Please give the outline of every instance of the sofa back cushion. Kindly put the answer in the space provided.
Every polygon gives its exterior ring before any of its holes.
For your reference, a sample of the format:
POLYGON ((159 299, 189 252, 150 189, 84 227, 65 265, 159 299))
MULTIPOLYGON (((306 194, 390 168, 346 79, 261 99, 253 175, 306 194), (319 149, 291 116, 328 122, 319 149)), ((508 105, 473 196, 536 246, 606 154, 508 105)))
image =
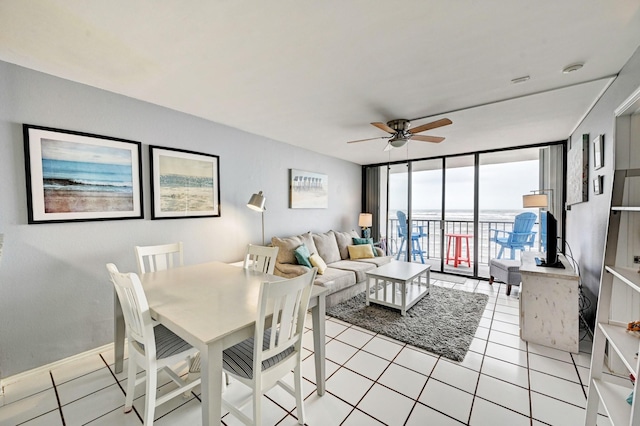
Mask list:
POLYGON ((333 231, 337 242, 340 255, 341 259, 345 260, 349 259, 349 255, 348 246, 353 244, 353 238, 358 238, 359 236, 355 230, 343 232, 333 231))
POLYGON ((313 238, 317 252, 327 265, 337 261, 341 261, 341 256, 336 239, 335 235, 333 231, 329 231, 329 232, 321 234, 314 234, 313 238))
POLYGON ((310 232, 296 236, 285 238, 272 237, 272 245, 279 247, 277 258, 277 263, 284 264, 298 264, 294 251, 301 245, 304 244, 311 254, 317 251, 313 238, 310 232))

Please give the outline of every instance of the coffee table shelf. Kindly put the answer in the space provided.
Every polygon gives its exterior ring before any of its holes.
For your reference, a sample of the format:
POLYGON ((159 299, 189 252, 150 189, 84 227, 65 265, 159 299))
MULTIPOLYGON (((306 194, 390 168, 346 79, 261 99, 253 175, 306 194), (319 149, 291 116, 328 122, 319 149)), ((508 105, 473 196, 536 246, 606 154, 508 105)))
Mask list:
POLYGON ((406 311, 416 304, 419 300, 429 294, 430 286, 430 265, 419 264, 415 263, 391 261, 392 262, 367 272, 366 303, 367 307, 372 303, 400 309, 401 315, 406 315, 406 311))

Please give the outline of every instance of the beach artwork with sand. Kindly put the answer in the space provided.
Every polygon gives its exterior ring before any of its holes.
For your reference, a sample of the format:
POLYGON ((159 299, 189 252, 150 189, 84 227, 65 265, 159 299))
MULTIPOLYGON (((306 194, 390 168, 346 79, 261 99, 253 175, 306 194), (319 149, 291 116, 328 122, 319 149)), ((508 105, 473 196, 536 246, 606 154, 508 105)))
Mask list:
POLYGON ((132 171, 132 152, 128 149, 43 138, 41 142, 42 174, 42 181, 44 192, 44 213, 114 212, 129 212, 134 210, 133 176, 132 171))
POLYGON ((202 161, 171 156, 159 155, 159 162, 160 171, 159 175, 160 211, 164 213, 175 212, 189 213, 214 211, 216 200, 214 196, 214 178, 215 174, 214 165, 211 161, 202 161))

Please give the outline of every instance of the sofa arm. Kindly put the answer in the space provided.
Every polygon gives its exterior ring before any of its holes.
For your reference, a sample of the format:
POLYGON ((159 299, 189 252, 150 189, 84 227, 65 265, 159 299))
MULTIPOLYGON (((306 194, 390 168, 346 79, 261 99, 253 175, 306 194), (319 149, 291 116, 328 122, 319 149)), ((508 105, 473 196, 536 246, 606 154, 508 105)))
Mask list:
POLYGON ((382 257, 386 255, 383 250, 379 247, 374 247, 376 253, 376 257, 382 257))
POLYGON ((286 278, 294 278, 303 274, 309 271, 308 267, 301 265, 288 264, 280 263, 276 263, 275 267, 274 274, 286 278))

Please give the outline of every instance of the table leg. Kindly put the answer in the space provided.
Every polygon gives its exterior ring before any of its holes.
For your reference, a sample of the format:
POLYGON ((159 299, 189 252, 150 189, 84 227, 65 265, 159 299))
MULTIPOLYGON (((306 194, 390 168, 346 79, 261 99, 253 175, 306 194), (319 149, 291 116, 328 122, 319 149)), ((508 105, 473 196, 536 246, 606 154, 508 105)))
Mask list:
POLYGON ((117 295, 114 288, 114 357, 115 359, 114 372, 119 373, 123 371, 124 350, 125 332, 125 322, 121 306, 117 295))
MULTIPOLYGON (((401 314, 402 316, 406 316, 406 291, 407 281, 402 281, 404 282, 399 283, 402 292, 401 299, 401 314)), ((395 281, 394 283, 394 289, 395 287, 395 281)))
POLYGON ((223 347, 222 342, 218 340, 212 343, 200 352, 201 362, 201 385, 202 425, 210 426, 215 425, 221 425, 222 399, 223 374, 222 365, 222 355, 223 347))
POLYGON ((325 317, 326 305, 325 294, 319 296, 317 305, 312 308, 312 324, 314 344, 315 371, 316 375, 317 394, 320 396, 324 395, 325 391, 325 317))

